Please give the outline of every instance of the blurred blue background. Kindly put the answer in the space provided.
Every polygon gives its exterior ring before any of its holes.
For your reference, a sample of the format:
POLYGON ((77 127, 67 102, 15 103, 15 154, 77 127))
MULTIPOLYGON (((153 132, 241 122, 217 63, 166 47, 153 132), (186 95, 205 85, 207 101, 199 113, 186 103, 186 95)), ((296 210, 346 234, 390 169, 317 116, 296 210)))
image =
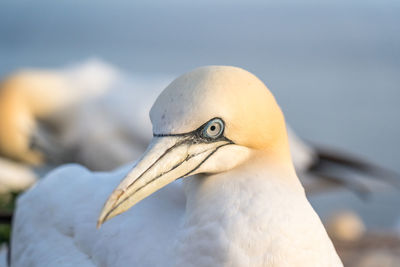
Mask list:
POLYGON ((201 65, 219 64, 240 66, 254 73, 261 78, 274 93, 283 109, 287 119, 299 135, 310 141, 342 148, 400 172, 399 153, 400 122, 400 5, 398 1, 226 1, 204 1, 193 3, 182 1, 101 1, 97 0, 29 1, 2 0, 0 4, 0 76, 5 75, 21 67, 58 67, 94 56, 102 58, 129 72, 142 73, 163 73, 177 75, 201 65))

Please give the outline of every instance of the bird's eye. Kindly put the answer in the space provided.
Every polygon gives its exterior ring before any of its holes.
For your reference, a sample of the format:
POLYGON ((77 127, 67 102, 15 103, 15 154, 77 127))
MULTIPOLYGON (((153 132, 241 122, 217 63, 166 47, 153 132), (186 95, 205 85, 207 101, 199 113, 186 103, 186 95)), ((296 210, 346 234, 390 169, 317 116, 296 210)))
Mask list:
POLYGON ((224 128, 224 124, 222 120, 217 118, 208 122, 206 126, 203 131, 203 134, 205 137, 214 139, 219 137, 223 132, 224 128))

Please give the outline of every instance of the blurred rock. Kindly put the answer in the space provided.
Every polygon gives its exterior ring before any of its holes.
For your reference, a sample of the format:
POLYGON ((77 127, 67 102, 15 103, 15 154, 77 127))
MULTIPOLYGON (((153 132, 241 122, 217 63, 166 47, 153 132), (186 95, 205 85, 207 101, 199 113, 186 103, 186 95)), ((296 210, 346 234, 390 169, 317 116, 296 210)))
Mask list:
POLYGON ((396 267, 400 266, 400 238, 393 233, 366 233, 356 241, 348 241, 333 239, 333 241, 338 253, 342 260, 345 266, 358 267, 396 267))
POLYGON ((361 218, 357 214, 352 211, 340 211, 331 216, 328 220, 326 224, 326 228, 328 233, 332 239, 343 241, 355 241, 362 237, 365 232, 365 226, 361 218))

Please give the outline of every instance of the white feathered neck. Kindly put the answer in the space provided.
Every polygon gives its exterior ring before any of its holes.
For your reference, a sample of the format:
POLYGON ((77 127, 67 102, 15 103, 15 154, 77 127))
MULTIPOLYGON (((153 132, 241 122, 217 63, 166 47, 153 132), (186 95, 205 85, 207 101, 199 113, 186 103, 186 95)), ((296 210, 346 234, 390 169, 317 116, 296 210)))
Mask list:
POLYGON ((305 196, 304 191, 291 165, 282 165, 269 164, 267 159, 258 156, 239 167, 229 172, 210 176, 204 175, 191 177, 183 181, 187 199, 186 210, 177 242, 175 246, 179 266, 342 266, 333 246, 326 233, 319 218, 311 207, 305 196))

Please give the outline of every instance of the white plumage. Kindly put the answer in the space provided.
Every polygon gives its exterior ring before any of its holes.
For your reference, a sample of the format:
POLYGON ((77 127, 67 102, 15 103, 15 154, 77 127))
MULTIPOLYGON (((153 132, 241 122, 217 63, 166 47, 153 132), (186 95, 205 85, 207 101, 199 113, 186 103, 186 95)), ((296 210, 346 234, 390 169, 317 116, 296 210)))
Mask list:
POLYGON ((308 202, 291 163, 283 117, 268 89, 254 76, 243 70, 231 67, 204 67, 177 78, 160 96, 151 111, 154 133, 161 135, 154 138, 149 148, 132 171, 127 167, 108 173, 94 173, 75 165, 62 167, 54 171, 19 199, 13 231, 12 246, 12 266, 343 266, 320 220, 308 202), (95 222, 102 209, 99 224, 125 211, 133 205, 130 210, 106 223, 100 230, 96 230, 95 222), (216 128, 210 128, 215 117, 221 118, 223 130, 214 135, 216 128), (103 202, 124 176, 125 178, 111 196, 102 210, 103 202), (181 181, 170 182, 189 173, 195 175, 181 181))

